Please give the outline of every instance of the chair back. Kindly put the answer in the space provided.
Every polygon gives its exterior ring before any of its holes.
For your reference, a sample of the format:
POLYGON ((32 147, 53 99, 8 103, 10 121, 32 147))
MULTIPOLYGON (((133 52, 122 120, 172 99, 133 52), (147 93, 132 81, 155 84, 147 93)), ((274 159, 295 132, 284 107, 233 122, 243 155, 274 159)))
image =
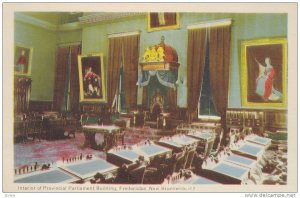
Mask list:
POLYGON ((98 124, 99 122, 99 116, 95 114, 82 114, 81 116, 80 123, 81 121, 81 125, 89 125, 98 124))
POLYGON ((146 167, 142 165, 142 166, 139 167, 130 171, 129 174, 129 183, 134 184, 142 184, 144 179, 144 175, 146 167))
POLYGON ((186 162, 184 168, 187 169, 191 167, 196 151, 196 148, 192 148, 194 149, 189 150, 187 154, 187 157, 186 162))
POLYGON ((173 172, 177 172, 182 169, 183 169, 186 162, 187 156, 186 154, 188 153, 184 150, 185 151, 181 151, 183 152, 177 154, 176 159, 176 163, 175 161, 173 172))
POLYGON ((165 162, 165 157, 166 159, 165 155, 159 155, 155 156, 151 163, 152 166, 157 168, 162 164, 165 162))

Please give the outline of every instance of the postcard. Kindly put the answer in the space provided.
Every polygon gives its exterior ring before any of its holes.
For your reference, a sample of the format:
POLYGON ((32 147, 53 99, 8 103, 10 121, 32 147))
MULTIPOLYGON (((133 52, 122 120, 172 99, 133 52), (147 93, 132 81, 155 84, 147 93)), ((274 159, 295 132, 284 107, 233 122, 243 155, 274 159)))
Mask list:
POLYGON ((297 3, 62 3, 3 3, 3 191, 7 193, 60 192, 198 192, 285 193, 297 193, 297 153, 297 3))

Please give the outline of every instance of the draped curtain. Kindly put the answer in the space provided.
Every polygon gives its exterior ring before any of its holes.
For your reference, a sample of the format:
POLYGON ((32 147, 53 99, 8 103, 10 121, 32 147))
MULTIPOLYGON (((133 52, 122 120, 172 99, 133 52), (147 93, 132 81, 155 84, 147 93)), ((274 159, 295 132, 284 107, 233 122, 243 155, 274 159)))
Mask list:
POLYGON ((108 65, 108 102, 109 108, 112 108, 113 102, 115 97, 119 82, 120 78, 120 67, 122 59, 122 38, 118 37, 114 38, 109 38, 108 65))
POLYGON ((220 27, 214 27, 210 28, 209 33, 209 41, 210 75, 210 82, 214 105, 216 110, 221 117, 223 122, 225 122, 225 115, 228 102, 228 89, 229 75, 230 53, 231 27, 232 26, 222 26, 220 27))
POLYGON ((58 48, 57 52, 55 78, 54 92, 53 101, 54 110, 58 111, 65 110, 69 110, 65 105, 69 103, 65 101, 69 98, 70 108, 71 111, 77 112, 79 107, 79 84, 78 75, 77 56, 81 53, 81 48, 80 44, 75 46, 71 46, 63 47, 58 48))
POLYGON ((138 63, 139 47, 139 43, 140 35, 131 35, 133 36, 115 37, 109 39, 108 69, 108 103, 110 108, 112 108, 118 87, 120 78, 120 66, 123 61, 124 75, 124 85, 125 103, 127 109, 134 108, 137 103, 137 89, 136 85, 138 73, 138 63))
POLYGON ((132 35, 134 36, 129 36, 123 37, 123 54, 124 76, 124 86, 125 102, 127 109, 131 109, 136 107, 137 101, 137 88, 136 84, 138 77, 138 62, 139 46, 139 42, 140 36, 138 35, 132 35))
POLYGON ((71 64, 70 87, 70 110, 73 112, 78 112, 79 110, 79 82, 78 65, 78 61, 77 59, 79 54, 81 54, 81 47, 80 45, 78 46, 74 46, 70 47, 71 53, 71 64))
POLYGON ((191 121, 196 114, 200 96, 204 70, 205 60, 206 40, 209 47, 209 57, 210 83, 214 105, 216 110, 222 118, 223 126, 225 123, 225 115, 228 102, 228 89, 229 75, 230 53, 231 25, 227 26, 220 26, 216 27, 204 28, 193 30, 189 30, 188 35, 188 79, 187 83, 188 89, 188 107, 189 121, 191 121))
POLYGON ((161 84, 167 87, 174 88, 175 90, 176 86, 176 82, 178 77, 178 70, 163 71, 155 70, 151 70, 149 71, 141 71, 141 73, 138 79, 137 85, 140 86, 145 87, 143 86, 148 86, 152 77, 156 76, 158 80, 160 83, 161 84))
POLYGON ((203 29, 198 29, 188 30, 188 41, 187 74, 187 85, 188 89, 187 92, 187 106, 189 122, 193 119, 193 117, 197 112, 201 88, 203 76, 205 61, 207 30, 206 28, 201 28, 203 29))
POLYGON ((63 104, 64 98, 64 93, 66 84, 67 74, 68 59, 69 51, 69 47, 62 47, 64 48, 60 48, 57 50, 56 63, 56 69, 55 74, 56 72, 55 79, 54 89, 53 104, 54 110, 59 111, 60 111, 63 104))

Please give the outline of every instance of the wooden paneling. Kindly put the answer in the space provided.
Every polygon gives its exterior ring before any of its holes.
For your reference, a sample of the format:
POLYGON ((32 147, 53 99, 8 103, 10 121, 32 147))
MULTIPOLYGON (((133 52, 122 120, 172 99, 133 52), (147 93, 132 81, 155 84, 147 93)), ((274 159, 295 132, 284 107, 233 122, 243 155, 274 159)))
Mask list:
POLYGON ((14 111, 17 113, 23 112, 27 112, 29 109, 29 102, 31 90, 31 83, 32 81, 30 77, 22 76, 15 76, 14 81, 14 111))
POLYGON ((277 110, 275 111, 267 111, 265 117, 265 121, 266 129, 270 131, 282 130, 286 130, 287 128, 287 111, 285 110, 277 110))
POLYGON ((29 107, 30 111, 38 112, 51 111, 52 111, 52 101, 30 101, 29 107))
POLYGON ((240 128, 247 128, 247 127, 259 130, 259 132, 263 132, 267 130, 275 132, 278 130, 286 130, 287 128, 287 111, 285 110, 275 110, 253 109, 227 109, 226 114, 226 124, 227 128, 235 127, 240 128))
POLYGON ((81 105, 80 103, 80 112, 83 113, 103 113, 108 112, 109 107, 108 109, 107 105, 103 104, 91 104, 85 103, 87 104, 82 103, 81 105))

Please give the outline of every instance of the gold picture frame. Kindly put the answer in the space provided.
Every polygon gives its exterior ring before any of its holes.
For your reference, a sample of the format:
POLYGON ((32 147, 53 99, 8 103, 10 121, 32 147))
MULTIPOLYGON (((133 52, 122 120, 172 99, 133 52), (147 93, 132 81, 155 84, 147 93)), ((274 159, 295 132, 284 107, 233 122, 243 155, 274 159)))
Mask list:
POLYGON ((78 65, 80 89, 80 102, 93 102, 106 103, 107 101, 107 91, 105 86, 106 78, 105 80, 106 75, 104 73, 103 54, 101 53, 94 53, 96 54, 83 55, 79 55, 78 58, 78 65))
POLYGON ((250 108, 263 108, 267 109, 270 108, 285 109, 287 102, 287 38, 261 38, 263 39, 258 39, 243 41, 241 43, 241 90, 242 106, 250 108))
POLYGON ((180 18, 179 13, 161 12, 152 12, 147 14, 147 22, 148 20, 147 26, 148 32, 163 30, 180 29, 179 16, 180 18))
POLYGON ((21 44, 17 44, 15 45, 14 58, 14 74, 17 75, 21 75, 30 76, 31 74, 31 70, 32 58, 33 48, 21 44))

